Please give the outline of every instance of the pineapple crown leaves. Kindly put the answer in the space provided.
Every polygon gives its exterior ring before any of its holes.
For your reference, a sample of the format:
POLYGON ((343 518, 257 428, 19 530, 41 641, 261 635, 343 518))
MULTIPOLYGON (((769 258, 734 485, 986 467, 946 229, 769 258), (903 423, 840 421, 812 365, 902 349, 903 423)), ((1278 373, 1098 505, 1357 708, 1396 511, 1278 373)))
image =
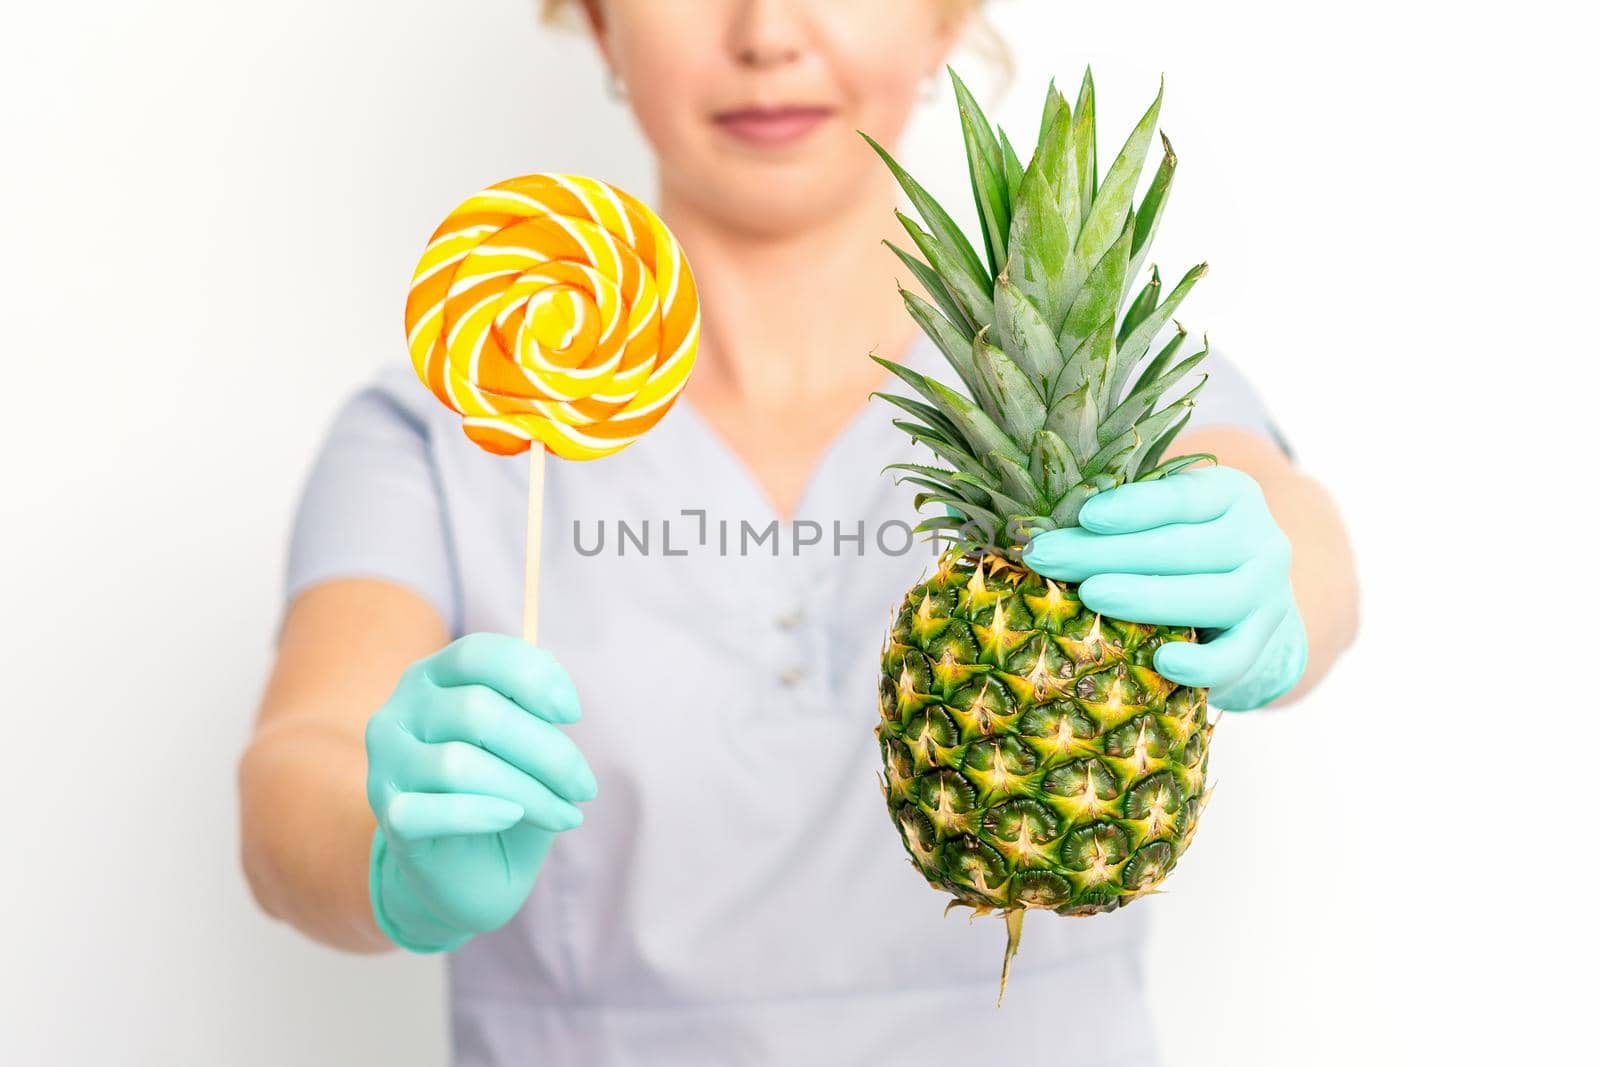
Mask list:
POLYGON ((949 363, 965 392, 874 355, 916 397, 874 393, 906 414, 897 425, 950 467, 891 464, 921 490, 916 505, 943 504, 949 514, 923 521, 919 531, 956 531, 953 541, 965 551, 1011 551, 1032 532, 1075 525, 1080 507, 1093 494, 1129 481, 1163 477, 1206 457, 1162 458, 1189 418, 1199 385, 1168 403, 1163 394, 1201 366, 1210 346, 1183 357, 1187 333, 1182 327, 1152 356, 1152 345, 1207 268, 1200 263, 1167 290, 1154 266, 1143 286, 1137 283, 1168 197, 1178 159, 1157 124, 1165 83, 1102 176, 1097 162, 1093 73, 1086 71, 1074 104, 1050 83, 1032 158, 1024 166, 1004 130, 991 123, 959 75, 947 67, 954 88, 982 249, 976 249, 950 215, 879 143, 863 133, 905 192, 918 218, 896 212, 916 252, 886 242, 928 295, 899 290, 908 312, 949 363), (1157 135, 1162 156, 1142 197, 1136 188, 1157 135))

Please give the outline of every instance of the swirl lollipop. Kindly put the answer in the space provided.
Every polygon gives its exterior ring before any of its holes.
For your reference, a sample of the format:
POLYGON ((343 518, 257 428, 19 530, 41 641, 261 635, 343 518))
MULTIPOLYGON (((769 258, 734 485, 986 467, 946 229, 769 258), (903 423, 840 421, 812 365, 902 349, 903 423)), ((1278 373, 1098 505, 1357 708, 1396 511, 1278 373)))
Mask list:
POLYGON ((636 440, 665 414, 683 388, 694 361, 699 329, 698 293, 681 246, 659 218, 636 198, 604 182, 576 175, 538 174, 503 181, 470 197, 455 209, 433 235, 413 276, 405 311, 407 339, 415 371, 434 396, 461 416, 466 436, 488 451, 506 456, 531 450, 528 566, 523 635, 534 640, 544 455, 547 451, 569 460, 590 460, 613 454, 636 440))

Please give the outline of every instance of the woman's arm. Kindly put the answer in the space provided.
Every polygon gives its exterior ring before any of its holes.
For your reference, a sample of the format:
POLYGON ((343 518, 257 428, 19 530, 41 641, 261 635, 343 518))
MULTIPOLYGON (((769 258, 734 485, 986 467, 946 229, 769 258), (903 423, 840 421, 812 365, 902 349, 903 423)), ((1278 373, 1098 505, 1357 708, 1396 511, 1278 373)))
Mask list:
POLYGON ((378 580, 344 579, 313 586, 293 601, 284 623, 277 658, 259 711, 255 733, 239 764, 242 865, 257 901, 264 910, 323 943, 346 950, 374 952, 394 946, 376 927, 369 898, 369 850, 376 824, 365 794, 366 764, 364 733, 369 718, 384 702, 407 666, 447 644, 447 626, 423 597, 400 585, 378 580))
POLYGON ((1353 641, 1358 621, 1358 594, 1353 557, 1348 537, 1329 494, 1317 482, 1300 471, 1275 444, 1248 430, 1208 426, 1185 434, 1173 445, 1172 454, 1213 453, 1221 465, 1244 471, 1258 482, 1274 518, 1292 545, 1291 582, 1307 635, 1308 657, 1304 675, 1295 688, 1272 704, 1277 707, 1295 700, 1313 688, 1328 671, 1337 657, 1353 641))

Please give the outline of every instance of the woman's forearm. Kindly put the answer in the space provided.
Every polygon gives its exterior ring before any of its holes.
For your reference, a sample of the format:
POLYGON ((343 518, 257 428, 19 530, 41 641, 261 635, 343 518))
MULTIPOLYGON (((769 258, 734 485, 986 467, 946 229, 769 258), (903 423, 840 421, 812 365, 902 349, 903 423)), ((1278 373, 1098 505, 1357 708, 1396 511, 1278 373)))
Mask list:
POLYGON ((238 765, 242 816, 242 864, 255 898, 264 911, 331 947, 360 952, 380 951, 392 946, 375 925, 368 898, 368 852, 375 822, 363 795, 365 759, 361 739, 310 718, 284 717, 260 731, 238 765))
POLYGON ((262 909, 327 945, 353 951, 377 951, 392 947, 373 919, 368 887, 369 854, 376 822, 366 800, 365 727, 407 666, 445 644, 449 636, 438 614, 416 592, 382 580, 353 579, 328 582, 302 593, 285 617, 275 667, 262 701, 256 732, 239 763, 242 865, 253 892, 262 909))
POLYGON ((1292 544, 1291 582, 1306 632, 1308 648, 1307 665, 1301 681, 1276 704, 1290 703, 1315 687, 1354 639, 1358 620, 1358 591, 1352 552, 1344 528, 1329 494, 1314 480, 1293 472, 1264 489, 1271 510, 1292 544))
POLYGON ((1307 665, 1300 682, 1273 706, 1292 702, 1316 686, 1355 635, 1358 617, 1358 590, 1352 552, 1344 526, 1330 495, 1313 479, 1301 472, 1275 445, 1259 435, 1240 429, 1218 427, 1195 430, 1176 442, 1172 453, 1212 453, 1220 463, 1243 471, 1258 481, 1276 522, 1288 537, 1292 547, 1291 581, 1307 638, 1307 665))

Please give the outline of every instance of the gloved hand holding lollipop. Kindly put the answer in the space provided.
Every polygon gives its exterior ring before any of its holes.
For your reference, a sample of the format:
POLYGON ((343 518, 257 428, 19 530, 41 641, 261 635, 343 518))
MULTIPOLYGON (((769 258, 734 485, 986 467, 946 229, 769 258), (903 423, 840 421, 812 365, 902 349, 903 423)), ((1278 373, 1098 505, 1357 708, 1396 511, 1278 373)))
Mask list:
POLYGON ((633 197, 601 181, 573 175, 539 174, 498 183, 463 202, 434 233, 416 270, 406 308, 407 339, 417 375, 439 400, 461 415, 467 436, 493 454, 531 453, 523 638, 473 633, 411 667, 367 727, 368 800, 378 820, 370 859, 370 893, 376 921, 393 942, 417 952, 448 950, 504 923, 522 906, 556 834, 582 821, 575 803, 594 798, 596 780, 576 746, 558 729, 579 717, 576 688, 552 655, 536 647, 544 458, 547 451, 567 460, 598 459, 625 448, 659 420, 681 392, 694 361, 700 323, 696 288, 681 246, 656 215, 633 197))

